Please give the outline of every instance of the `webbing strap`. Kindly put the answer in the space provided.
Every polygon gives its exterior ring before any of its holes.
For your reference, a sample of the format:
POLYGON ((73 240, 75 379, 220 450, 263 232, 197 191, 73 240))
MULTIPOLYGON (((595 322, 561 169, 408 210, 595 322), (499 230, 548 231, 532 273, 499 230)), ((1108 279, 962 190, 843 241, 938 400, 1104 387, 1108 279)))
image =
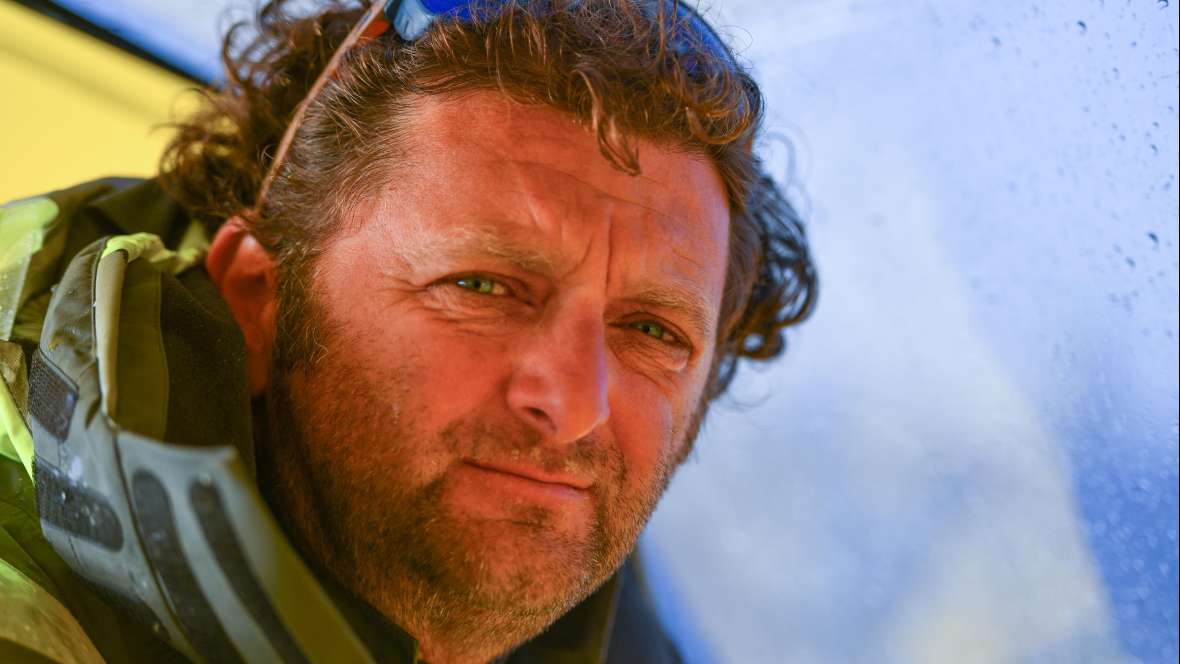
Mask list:
POLYGON ((202 258, 207 245, 199 225, 190 226, 181 245, 177 250, 167 249, 159 236, 149 233, 139 233, 113 237, 108 239, 100 257, 100 261, 119 251, 125 252, 127 262, 142 259, 147 261, 160 272, 176 275, 199 263, 202 258))

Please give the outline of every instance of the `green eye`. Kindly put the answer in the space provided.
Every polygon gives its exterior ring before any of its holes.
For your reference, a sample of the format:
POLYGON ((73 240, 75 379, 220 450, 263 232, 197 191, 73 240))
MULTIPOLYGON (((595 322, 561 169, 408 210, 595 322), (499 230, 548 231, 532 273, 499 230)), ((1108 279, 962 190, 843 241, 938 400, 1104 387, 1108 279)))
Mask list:
POLYGON ((507 290, 503 284, 488 278, 479 276, 469 276, 456 279, 454 283, 461 288, 476 293, 486 295, 501 295, 506 294, 507 290))
POLYGON ((632 328, 637 330, 650 337, 668 343, 677 343, 677 338, 663 326, 657 323, 650 321, 641 321, 630 324, 632 328))

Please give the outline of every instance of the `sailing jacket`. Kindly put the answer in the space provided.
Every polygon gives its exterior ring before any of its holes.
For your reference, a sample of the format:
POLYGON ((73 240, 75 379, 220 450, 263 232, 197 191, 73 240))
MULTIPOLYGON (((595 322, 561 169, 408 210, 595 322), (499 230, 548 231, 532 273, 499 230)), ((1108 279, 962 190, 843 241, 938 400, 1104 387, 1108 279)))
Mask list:
MULTIPOLYGON (((304 561, 288 542, 257 490, 254 472, 252 415, 242 335, 203 266, 206 232, 152 180, 105 179, 0 207, 0 530, 0 661, 125 662, 420 662, 415 640, 304 561)), ((657 622, 636 560, 632 559, 605 585, 540 635, 501 660, 506 663, 609 664, 678 662, 679 657, 657 622)))

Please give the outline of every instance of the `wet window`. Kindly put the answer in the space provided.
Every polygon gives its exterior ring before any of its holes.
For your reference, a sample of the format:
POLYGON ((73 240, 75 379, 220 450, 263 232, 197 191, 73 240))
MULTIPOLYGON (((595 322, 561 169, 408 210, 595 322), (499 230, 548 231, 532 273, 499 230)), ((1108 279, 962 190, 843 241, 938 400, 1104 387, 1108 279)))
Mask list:
POLYGON ((765 2, 718 0, 713 11, 765 85, 772 134, 765 151, 806 212, 823 285, 815 318, 790 336, 790 349, 771 370, 744 370, 729 406, 714 410, 694 459, 677 477, 646 538, 666 617, 690 640, 689 662, 1177 661, 1177 8, 1175 2, 1011 3, 765 2))

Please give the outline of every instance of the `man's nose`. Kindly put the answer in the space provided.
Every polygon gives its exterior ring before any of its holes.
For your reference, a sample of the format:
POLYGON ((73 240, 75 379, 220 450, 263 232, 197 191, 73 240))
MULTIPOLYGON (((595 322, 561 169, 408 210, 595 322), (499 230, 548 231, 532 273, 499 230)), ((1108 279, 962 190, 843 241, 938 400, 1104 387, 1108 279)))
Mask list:
POLYGON ((515 414, 551 441, 559 443, 570 443, 584 437, 609 418, 609 375, 604 323, 600 317, 587 316, 576 319, 562 321, 536 329, 518 356, 516 366, 507 389, 507 404, 515 414))

